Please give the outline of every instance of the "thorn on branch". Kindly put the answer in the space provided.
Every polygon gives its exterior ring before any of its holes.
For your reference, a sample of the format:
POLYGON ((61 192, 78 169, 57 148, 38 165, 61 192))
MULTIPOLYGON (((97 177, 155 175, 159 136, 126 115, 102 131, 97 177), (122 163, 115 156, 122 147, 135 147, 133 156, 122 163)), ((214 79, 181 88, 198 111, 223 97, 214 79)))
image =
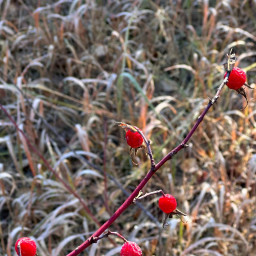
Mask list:
POLYGON ((127 238, 126 240, 122 235, 117 232, 113 232, 109 230, 108 229, 105 233, 98 237, 93 237, 93 236, 89 238, 89 242, 92 244, 93 243, 97 243, 99 239, 100 240, 104 238, 110 236, 108 235, 113 235, 118 237, 122 239, 125 242, 127 242, 127 238))
POLYGON ((90 244, 97 243, 97 241, 101 238, 97 237, 93 237, 93 236, 89 238, 89 242, 92 243, 90 244))
MULTIPOLYGON (((186 143, 183 143, 180 145, 184 148, 188 148, 190 146, 186 143)), ((175 151, 175 153, 176 153, 176 152, 175 151)))

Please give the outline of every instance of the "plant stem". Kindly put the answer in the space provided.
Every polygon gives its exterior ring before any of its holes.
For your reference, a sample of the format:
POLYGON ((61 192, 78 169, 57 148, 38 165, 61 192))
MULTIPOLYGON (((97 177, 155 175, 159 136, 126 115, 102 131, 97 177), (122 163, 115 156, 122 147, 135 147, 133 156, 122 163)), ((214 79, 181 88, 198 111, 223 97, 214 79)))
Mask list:
POLYGON ((160 193, 164 196, 165 196, 165 192, 164 194, 163 190, 156 190, 158 191, 153 191, 145 194, 136 198, 135 199, 134 201, 140 200, 145 198, 151 195, 152 195, 160 193))
POLYGON ((152 165, 150 170, 128 198, 125 201, 116 211, 110 218, 110 219, 103 224, 94 234, 83 243, 70 253, 66 256, 75 256, 79 254, 91 245, 91 240, 92 242, 94 237, 99 237, 105 230, 109 228, 114 221, 128 208, 139 193, 155 173, 165 162, 169 160, 183 148, 187 145, 186 144, 194 133, 201 122, 203 121, 204 117, 214 103, 216 102, 220 95, 222 89, 228 80, 231 71, 228 71, 225 78, 219 87, 215 96, 211 99, 206 107, 202 113, 198 118, 196 122, 188 134, 182 142, 175 148, 166 155, 159 163, 154 166, 152 165))

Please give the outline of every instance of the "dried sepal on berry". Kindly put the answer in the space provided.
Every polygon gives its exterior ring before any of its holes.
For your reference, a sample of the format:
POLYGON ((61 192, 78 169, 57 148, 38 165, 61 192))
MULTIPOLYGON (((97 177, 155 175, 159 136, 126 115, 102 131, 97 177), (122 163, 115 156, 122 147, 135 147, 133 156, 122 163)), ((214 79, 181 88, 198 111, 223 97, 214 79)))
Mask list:
POLYGON ((236 57, 235 52, 233 48, 231 48, 229 53, 226 55, 227 59, 227 61, 224 65, 224 67, 226 71, 230 71, 232 70, 234 66, 236 61, 236 57))
POLYGON ((135 132, 138 130, 133 126, 122 122, 117 122, 117 123, 121 128, 125 129, 126 132, 128 128, 130 130, 131 130, 135 132))
POLYGON ((248 103, 248 101, 246 93, 244 89, 245 88, 240 88, 236 90, 238 94, 242 95, 246 100, 246 106, 242 109, 245 109, 247 107, 248 103))
POLYGON ((181 215, 181 217, 180 218, 183 224, 188 224, 192 223, 192 220, 190 216, 186 215, 181 215))

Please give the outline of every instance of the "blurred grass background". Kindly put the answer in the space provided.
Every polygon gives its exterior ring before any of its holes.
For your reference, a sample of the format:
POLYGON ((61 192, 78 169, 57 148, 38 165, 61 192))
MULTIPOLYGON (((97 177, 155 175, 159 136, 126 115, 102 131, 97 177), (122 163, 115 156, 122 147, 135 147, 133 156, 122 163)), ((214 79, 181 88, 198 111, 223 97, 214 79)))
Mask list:
MULTIPOLYGON (((49 162, 54 169, 84 200, 99 223, 95 223, 89 213, 49 170, 35 152, 30 150, 26 141, 16 130, 2 110, 0 114, 0 255, 14 255, 14 244, 19 236, 31 236, 37 241, 39 256, 65 255, 73 250, 96 230, 99 224, 103 224, 121 204, 144 176, 150 168, 150 163, 143 153, 138 154, 139 167, 133 166, 123 132, 115 122, 125 122, 140 127, 151 142, 154 156, 157 161, 182 141, 200 113, 223 79, 225 57, 231 47, 235 49, 238 58, 237 65, 246 71, 249 86, 256 83, 256 2, 252 0, 151 1, 147 0, 100 1, 72 0, 1 0, 0 5, 0 94, 1 102, 30 140, 49 162)), ((157 197, 150 197, 140 202, 140 206, 132 205, 115 223, 111 228, 139 244, 145 256, 184 255, 256 255, 256 209, 255 205, 256 185, 256 161, 255 146, 256 128, 255 91, 245 89, 250 103, 246 109, 241 110, 245 103, 244 99, 235 92, 224 88, 221 97, 208 114, 190 141, 189 147, 182 151, 156 173, 143 192, 161 189, 177 197, 179 209, 189 214, 192 222, 184 225, 178 218, 169 219, 167 228, 161 229, 163 217, 157 206, 157 197)), ((111 243, 107 238, 93 245, 80 255, 119 255, 121 240, 113 238, 111 243)))

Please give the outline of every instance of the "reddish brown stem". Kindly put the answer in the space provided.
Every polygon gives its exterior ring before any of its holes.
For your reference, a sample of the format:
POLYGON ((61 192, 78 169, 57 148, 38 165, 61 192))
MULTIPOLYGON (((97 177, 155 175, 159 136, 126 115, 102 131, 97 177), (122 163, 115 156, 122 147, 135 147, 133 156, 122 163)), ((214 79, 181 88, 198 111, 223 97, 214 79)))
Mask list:
POLYGON ((184 140, 175 148, 166 155, 159 163, 154 166, 151 166, 151 170, 147 174, 145 177, 139 184, 132 193, 110 218, 110 219, 103 224, 92 236, 70 253, 66 256, 75 256, 79 254, 91 245, 91 241, 93 237, 97 237, 101 235, 105 230, 109 228, 114 221, 127 209, 139 193, 147 183, 154 174, 165 162, 169 160, 177 153, 186 146, 186 144, 194 133, 197 128, 204 118, 204 117, 213 104, 216 102, 220 95, 221 90, 228 80, 231 71, 228 71, 226 76, 222 83, 219 87, 216 94, 213 99, 211 99, 206 107, 202 113, 198 118, 196 122, 184 140))
POLYGON ((97 237, 101 235, 105 230, 109 228, 109 227, 133 202, 133 200, 138 194, 140 190, 144 187, 155 172, 155 171, 150 170, 147 174, 146 176, 140 183, 132 193, 126 200, 117 210, 108 221, 105 222, 93 235, 82 244, 79 246, 73 251, 66 256, 75 256, 82 252, 83 251, 88 247, 89 247, 91 243, 91 239, 94 237, 97 237))

